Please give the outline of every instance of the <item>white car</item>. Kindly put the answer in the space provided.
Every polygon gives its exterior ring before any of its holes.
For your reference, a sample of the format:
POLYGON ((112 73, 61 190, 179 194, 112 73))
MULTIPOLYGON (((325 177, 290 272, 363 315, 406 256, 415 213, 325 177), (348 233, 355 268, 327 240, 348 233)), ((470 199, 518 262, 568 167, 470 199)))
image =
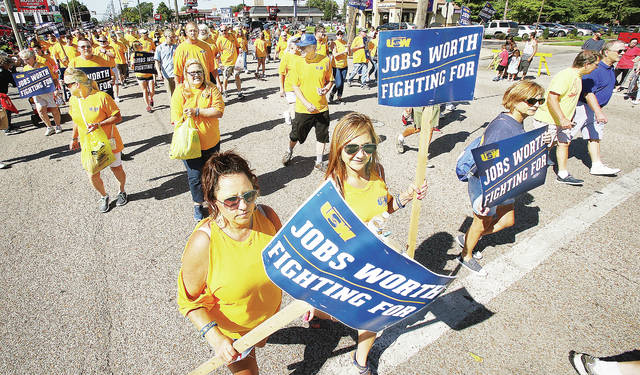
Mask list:
POLYGON ((525 34, 528 35, 535 31, 536 33, 536 37, 540 37, 542 35, 543 31, 543 30, 539 28, 536 31, 533 26, 527 25, 519 25, 518 27, 518 31, 517 36, 522 38, 525 34))
POLYGON ((484 34, 494 36, 497 34, 513 35, 513 36, 517 35, 518 29, 518 25, 516 22, 508 20, 497 20, 489 22, 486 26, 485 25, 484 34))

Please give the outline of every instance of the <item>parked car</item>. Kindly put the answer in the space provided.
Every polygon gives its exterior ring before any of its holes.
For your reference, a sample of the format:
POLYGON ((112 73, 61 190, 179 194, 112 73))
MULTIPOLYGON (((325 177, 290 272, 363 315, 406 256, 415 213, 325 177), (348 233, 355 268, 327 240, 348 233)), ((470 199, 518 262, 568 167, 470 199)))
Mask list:
MULTIPOLYGON (((393 30, 398 30, 399 28, 399 24, 397 23, 389 23, 378 26, 380 31, 393 30)), ((400 26, 400 29, 415 29, 418 27, 414 24, 411 24, 406 22, 402 22, 400 26)))
POLYGON ((550 28, 550 35, 559 37, 563 37, 567 35, 568 34, 570 30, 567 28, 559 24, 551 22, 543 22, 539 24, 546 27, 550 28))
POLYGON ((535 30, 536 32, 536 37, 540 37, 542 34, 542 29, 537 29, 536 31, 533 26, 527 25, 519 25, 518 28, 517 36, 522 38, 525 34, 530 35, 535 30))
POLYGON ((484 31, 485 35, 489 35, 494 36, 498 34, 502 34, 516 36, 518 33, 518 25, 516 22, 508 20, 501 20, 497 21, 492 21, 486 26, 484 31))
POLYGON ((578 24, 566 24, 562 26, 569 28, 570 32, 574 29, 576 30, 576 34, 579 36, 592 35, 593 33, 592 29, 582 27, 577 25, 578 24))
POLYGON ((634 31, 626 27, 618 25, 616 25, 611 27, 611 31, 615 34, 618 34, 624 32, 630 32, 634 31))
MULTIPOLYGON (((590 30, 592 32, 590 33, 598 32, 602 32, 604 31, 603 28, 598 26, 594 24, 583 22, 578 22, 580 23, 575 23, 575 25, 577 28, 581 28, 590 30)), ((588 34, 583 34, 586 35, 588 34)))

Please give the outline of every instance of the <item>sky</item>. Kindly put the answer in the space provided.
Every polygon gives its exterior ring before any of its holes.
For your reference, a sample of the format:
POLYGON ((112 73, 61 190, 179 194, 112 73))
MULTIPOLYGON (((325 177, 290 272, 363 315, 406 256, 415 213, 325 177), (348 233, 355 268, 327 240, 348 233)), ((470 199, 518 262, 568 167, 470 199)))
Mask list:
MULTIPOLYGON (((79 0, 83 3, 92 11, 94 11, 98 14, 95 17, 99 20, 103 19, 106 10, 110 0, 79 0)), ((242 3, 242 0, 198 0, 198 7, 204 9, 228 7, 242 3)), ((292 0, 264 0, 264 5, 293 5, 292 0)), ((163 0, 168 5, 170 9, 174 10, 173 0, 163 0)), ((155 9, 162 0, 144 0, 147 1, 152 1, 155 9)), ((119 5, 118 0, 113 0, 116 11, 119 11, 119 5)), ((134 6, 137 4, 137 0, 129 0, 129 6, 134 6)), ((245 0, 245 4, 249 6, 253 6, 253 0, 245 0)), ((184 5, 183 0, 177 0, 179 9, 184 5)), ((64 2, 66 0, 57 0, 60 2, 64 2)))

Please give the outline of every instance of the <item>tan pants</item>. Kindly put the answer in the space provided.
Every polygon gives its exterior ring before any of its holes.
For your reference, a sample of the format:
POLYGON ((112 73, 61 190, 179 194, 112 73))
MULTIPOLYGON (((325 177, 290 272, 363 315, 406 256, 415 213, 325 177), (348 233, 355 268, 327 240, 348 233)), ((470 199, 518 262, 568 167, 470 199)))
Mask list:
POLYGON ((170 96, 172 96, 175 89, 175 78, 164 78, 165 82, 166 85, 170 96))

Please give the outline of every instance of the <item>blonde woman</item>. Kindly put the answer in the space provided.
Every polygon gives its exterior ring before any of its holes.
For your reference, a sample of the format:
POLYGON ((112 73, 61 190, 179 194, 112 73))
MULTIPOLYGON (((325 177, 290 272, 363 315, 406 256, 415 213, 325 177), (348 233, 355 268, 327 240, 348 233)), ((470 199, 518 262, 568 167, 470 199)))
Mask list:
MULTIPOLYGON (((122 166, 121 155, 124 146, 116 125, 121 119, 120 110, 114 100, 106 93, 98 90, 96 83, 89 79, 85 73, 75 68, 68 68, 64 75, 64 83, 72 95, 69 101, 69 113, 73 122, 73 137, 69 146, 70 150, 76 150, 84 144, 83 140, 87 134, 99 128, 103 129, 107 137, 114 139, 115 147, 111 148, 116 160, 110 166, 112 172, 120 184, 120 188, 116 200, 116 206, 124 206, 127 202, 127 196, 125 189, 126 175, 122 166)), ((101 196, 99 207, 99 211, 105 214, 109 209, 109 196, 106 192, 100 172, 88 175, 92 185, 101 196)))
POLYGON ((198 158, 183 161, 187 171, 189 186, 194 204, 194 219, 200 222, 207 214, 206 209, 203 205, 204 200, 202 188, 201 175, 202 168, 209 157, 220 150, 220 139, 219 120, 223 115, 225 106, 221 95, 216 85, 209 81, 209 76, 199 60, 190 59, 185 62, 184 73, 185 80, 175 88, 171 101, 171 121, 174 125, 178 125, 185 119, 191 117, 194 121, 199 133, 202 155, 198 158))
MULTIPOLYGON (((383 213, 392 213, 404 207, 412 201, 415 192, 418 199, 423 199, 426 194, 427 188, 426 182, 418 189, 411 186, 405 191, 394 195, 390 193, 386 184, 384 168, 379 162, 377 151, 379 138, 375 132, 370 118, 364 114, 356 113, 349 113, 339 120, 333 132, 329 154, 329 161, 325 177, 334 180, 347 204, 362 221, 367 223, 373 219, 384 220, 383 213)), ((356 351, 352 354, 353 364, 360 374, 372 374, 367 362, 368 355, 376 337, 376 332, 358 330, 358 341, 356 351)), ((328 318, 325 313, 312 310, 309 315, 311 328, 315 327, 318 323, 313 321, 314 314, 320 318, 328 318)))

